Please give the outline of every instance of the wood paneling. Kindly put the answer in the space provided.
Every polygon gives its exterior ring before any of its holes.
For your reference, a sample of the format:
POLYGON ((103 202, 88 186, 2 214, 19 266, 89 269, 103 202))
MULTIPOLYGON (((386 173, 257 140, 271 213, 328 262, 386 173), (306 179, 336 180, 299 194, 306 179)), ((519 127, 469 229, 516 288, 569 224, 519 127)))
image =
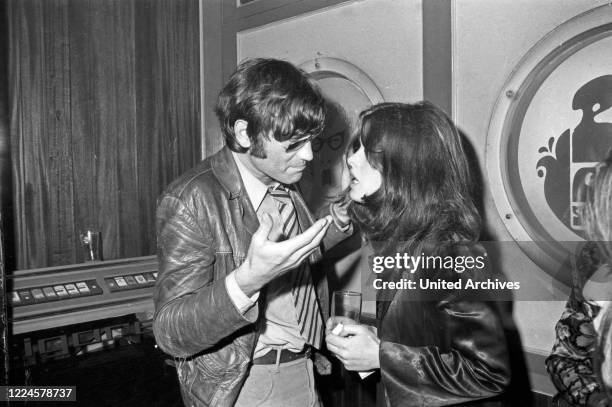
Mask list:
POLYGON ((33 268, 69 264, 84 261, 78 233, 86 229, 99 230, 102 235, 102 256, 106 260, 155 254, 154 214, 157 197, 168 182, 193 165, 199 157, 200 104, 199 99, 199 30, 198 0, 12 0, 9 3, 11 56, 9 69, 12 113, 11 146, 14 180, 14 210, 17 268, 33 268))
POLYGON ((9 122, 8 107, 8 73, 7 69, 8 51, 8 24, 7 9, 5 1, 0 1, 0 353, 1 357, 0 380, 0 386, 8 384, 9 354, 8 334, 9 328, 7 314, 7 305, 5 271, 8 263, 5 257, 6 240, 5 225, 6 214, 11 211, 10 202, 11 191, 10 174, 9 122))

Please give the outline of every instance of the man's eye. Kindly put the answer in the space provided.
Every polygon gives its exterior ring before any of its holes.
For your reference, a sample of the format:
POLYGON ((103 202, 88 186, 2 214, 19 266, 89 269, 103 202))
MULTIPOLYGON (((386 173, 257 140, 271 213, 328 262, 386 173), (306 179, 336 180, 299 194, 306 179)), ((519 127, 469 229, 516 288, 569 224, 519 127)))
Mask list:
POLYGON ((306 140, 301 140, 297 142, 290 144, 286 149, 286 151, 294 151, 298 150, 308 142, 311 140, 309 139, 304 139, 306 140))

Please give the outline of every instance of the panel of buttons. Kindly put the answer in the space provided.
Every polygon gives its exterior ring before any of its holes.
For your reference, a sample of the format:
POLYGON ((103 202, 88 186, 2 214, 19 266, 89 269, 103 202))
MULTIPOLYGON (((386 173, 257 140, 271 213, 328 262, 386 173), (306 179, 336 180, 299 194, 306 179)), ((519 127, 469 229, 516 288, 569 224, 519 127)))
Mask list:
POLYGON ((86 280, 84 281, 73 282, 62 284, 58 284, 50 286, 25 288, 20 289, 11 292, 10 303, 15 307, 19 306, 35 304, 80 297, 90 296, 103 294, 102 288, 98 285, 96 280, 86 280))
POLYGON ((158 274, 156 271, 151 273, 144 273, 125 275, 110 277, 105 277, 105 281, 111 293, 112 292, 122 291, 154 286, 158 274))

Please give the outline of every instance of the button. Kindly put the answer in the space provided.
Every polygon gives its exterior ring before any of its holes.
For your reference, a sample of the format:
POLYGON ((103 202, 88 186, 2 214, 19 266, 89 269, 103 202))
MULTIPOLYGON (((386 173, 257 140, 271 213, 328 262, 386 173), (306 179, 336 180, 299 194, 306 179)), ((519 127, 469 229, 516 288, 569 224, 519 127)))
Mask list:
POLYGON ((88 294, 90 293, 90 289, 89 288, 85 282, 79 282, 75 284, 78 290, 79 290, 81 294, 88 294))
POLYGON ((41 289, 37 288, 33 289, 32 288, 31 292, 34 298, 37 302, 44 302, 46 298, 41 289))
POLYGON ((60 298, 64 298, 69 296, 68 293, 63 285, 57 285, 53 287, 55 291, 60 298))
POLYGON ((118 286, 123 288, 127 287, 127 283, 123 277, 115 277, 115 280, 118 286))
POLYGON ((134 277, 138 284, 146 284, 147 282, 144 276, 139 274, 137 275, 134 276, 134 277))
POLYGON ((153 272, 153 276, 156 280, 158 276, 158 272, 153 272))
POLYGON ((23 303, 28 304, 35 302, 29 290, 21 290, 17 292, 21 298, 23 303))
POLYGON ((52 287, 45 287, 41 290, 43 290, 43 292, 49 300, 54 300, 58 299, 58 297, 52 287))
POLYGON ((148 282, 153 283, 155 282, 155 278, 152 273, 144 273, 144 276, 147 281, 148 282))
POLYGON ((128 284, 130 286, 138 285, 134 277, 130 275, 127 276, 124 276, 125 280, 128 284))
POLYGON ((92 294, 92 295, 103 294, 103 291, 99 286, 95 280, 88 280, 87 283, 92 294))
POLYGON ((106 278, 105 280, 107 284, 111 291, 117 290, 118 288, 116 281, 112 278, 106 278))
POLYGON ((19 305, 22 302, 20 297, 18 293, 14 291, 12 291, 11 294, 11 303, 15 305, 19 305))
POLYGON ((75 285, 71 283, 72 284, 66 284, 65 286, 68 293, 72 296, 80 296, 80 294, 78 290, 75 285))

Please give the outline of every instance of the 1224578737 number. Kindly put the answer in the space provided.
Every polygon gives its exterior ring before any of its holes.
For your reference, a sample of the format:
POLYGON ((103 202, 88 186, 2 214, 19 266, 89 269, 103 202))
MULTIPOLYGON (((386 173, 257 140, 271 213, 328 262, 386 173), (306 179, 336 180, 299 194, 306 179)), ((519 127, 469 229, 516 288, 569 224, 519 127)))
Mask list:
POLYGON ((0 401, 76 401, 76 386, 0 386, 0 401))

